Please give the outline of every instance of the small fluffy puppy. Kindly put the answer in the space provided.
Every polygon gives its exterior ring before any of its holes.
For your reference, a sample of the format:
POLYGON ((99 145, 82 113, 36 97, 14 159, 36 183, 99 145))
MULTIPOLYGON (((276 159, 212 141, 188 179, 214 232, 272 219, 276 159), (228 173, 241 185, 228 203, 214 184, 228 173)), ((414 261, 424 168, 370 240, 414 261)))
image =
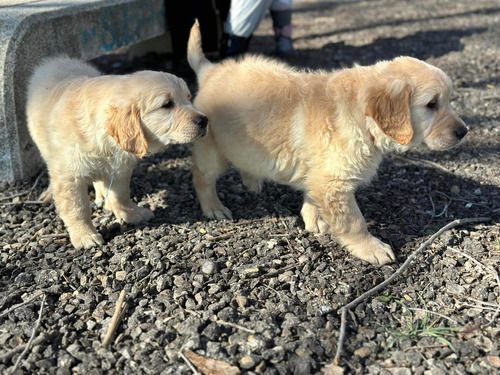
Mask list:
POLYGON ((71 241, 75 248, 89 248, 103 243, 103 239, 91 222, 91 210, 87 189, 89 184, 93 181, 97 202, 105 198, 105 207, 113 212, 116 217, 132 224, 151 219, 154 215, 149 209, 139 207, 130 200, 130 180, 133 169, 138 159, 161 150, 166 144, 190 142, 206 134, 208 119, 192 105, 188 88, 183 80, 168 73, 144 71, 122 76, 100 75, 99 71, 84 62, 66 57, 47 59, 37 67, 29 82, 27 104, 27 120, 30 133, 47 164, 50 177, 50 186, 39 198, 43 201, 55 200, 56 207, 69 231, 71 241))
POLYGON ((192 29, 188 46, 188 61, 198 76, 199 90, 194 104, 210 118, 211 128, 208 136, 194 142, 194 183, 203 213, 210 218, 231 218, 231 213, 218 199, 214 183, 229 161, 241 171, 243 182, 251 191, 260 192, 263 179, 271 179, 303 191, 304 202, 301 214, 307 230, 314 232, 330 231, 354 255, 373 264, 384 264, 395 260, 391 247, 371 235, 355 200, 355 191, 358 186, 370 182, 384 154, 391 151, 403 151, 423 143, 433 150, 442 150, 458 145, 467 132, 467 127, 450 107, 451 81, 440 69, 413 58, 403 57, 369 66, 330 72, 303 72, 263 57, 246 57, 241 60, 226 60, 218 64, 211 63, 203 56, 199 26, 196 22, 192 29))

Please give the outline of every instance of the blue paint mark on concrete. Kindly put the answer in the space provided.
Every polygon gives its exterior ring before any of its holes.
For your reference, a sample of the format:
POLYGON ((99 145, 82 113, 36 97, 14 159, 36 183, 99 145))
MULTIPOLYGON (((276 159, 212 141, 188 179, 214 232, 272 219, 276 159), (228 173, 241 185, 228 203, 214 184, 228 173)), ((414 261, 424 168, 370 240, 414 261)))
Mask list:
POLYGON ((87 45, 91 43, 95 38, 97 34, 97 31, 96 26, 92 26, 90 30, 90 32, 84 30, 81 36, 82 42, 83 45, 87 45))
POLYGON ((100 17, 100 24, 92 25, 89 30, 83 30, 80 37, 82 45, 89 45, 95 43, 100 43, 102 49, 108 52, 119 48, 133 44, 135 41, 140 40, 145 28, 149 25, 160 20, 165 22, 165 3, 161 1, 161 6, 158 8, 153 1, 146 0, 138 4, 126 4, 119 8, 116 7, 103 10, 100 17))

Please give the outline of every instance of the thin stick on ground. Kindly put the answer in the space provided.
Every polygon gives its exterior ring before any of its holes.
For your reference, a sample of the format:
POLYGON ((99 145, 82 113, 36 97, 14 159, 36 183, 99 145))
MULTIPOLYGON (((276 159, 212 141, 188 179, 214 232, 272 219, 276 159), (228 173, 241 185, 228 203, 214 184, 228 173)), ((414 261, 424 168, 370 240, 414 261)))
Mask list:
POLYGON ((23 351, 17 359, 11 374, 15 373, 22 359, 27 353, 31 347, 32 344, 41 321, 42 317, 43 310, 46 298, 46 294, 43 294, 43 298, 41 304, 39 312, 39 315, 34 328, 33 329, 32 334, 26 346, 23 351))
POLYGON ((35 201, 28 200, 24 201, 14 202, 1 203, 0 205, 3 206, 9 206, 21 204, 26 205, 30 205, 28 204, 35 205, 42 205, 46 204, 46 202, 40 201, 35 201))
MULTIPOLYGON (((498 312, 498 308, 488 307, 489 306, 474 305, 458 301, 459 306, 462 307, 467 307, 471 308, 485 311, 498 312)), ((495 319, 492 319, 489 323, 483 326, 484 327, 488 327, 488 325, 495 319)))
POLYGON ((125 290, 122 290, 116 304, 115 310, 109 326, 102 344, 106 349, 111 342, 118 327, 122 319, 123 319, 128 308, 128 304, 124 303, 125 294, 125 290))
POLYGON ((231 231, 233 232, 228 232, 220 235, 214 236, 207 234, 204 239, 204 240, 209 241, 216 241, 230 238, 234 233, 235 235, 235 231, 231 231))
POLYGON ((23 244, 23 246, 18 250, 21 252, 25 250, 28 246, 37 236, 43 232, 44 228, 41 228, 32 235, 28 241, 23 244))
POLYGON ((459 323, 458 321, 449 317, 445 315, 431 310, 419 308, 409 308, 409 310, 416 311, 421 311, 426 313, 427 314, 432 314, 444 319, 448 320, 453 323, 458 325, 459 323))
POLYGON ((41 172, 37 177, 34 183, 34 184, 29 190, 15 194, 5 197, 0 197, 0 201, 8 200, 25 195, 30 193, 34 190, 38 183, 40 179, 45 173, 46 172, 41 172))
MULTIPOLYGON (((211 321, 216 323, 216 324, 228 326, 232 327, 251 334, 255 334, 257 332, 253 330, 240 325, 236 323, 229 322, 219 319, 210 319, 211 321)), ((195 316, 201 319, 201 315, 197 312, 189 309, 182 309, 186 312, 195 316)))
POLYGON ((451 174, 453 172, 451 172, 447 169, 441 165, 431 161, 423 159, 419 159, 419 160, 399 155, 391 155, 392 158, 412 164, 420 166, 424 166, 433 168, 438 169, 447 173, 451 174))
POLYGON ((366 292, 340 309, 341 315, 341 324, 339 334, 339 338, 336 353, 333 364, 338 365, 343 349, 343 344, 345 339, 347 322, 347 312, 354 308, 360 303, 381 290, 391 283, 403 273, 417 257, 421 253, 444 232, 451 229, 464 224, 477 223, 482 223, 491 221, 492 219, 488 217, 480 217, 476 218, 467 218, 454 220, 446 225, 433 235, 408 257, 406 261, 388 278, 384 281, 366 292))
POLYGON ((214 321, 216 322, 214 323, 221 325, 229 326, 237 329, 251 334, 255 334, 257 332, 253 330, 240 325, 235 323, 229 322, 222 320, 218 319, 214 321))
POLYGON ((180 351, 179 350, 179 355, 185 362, 191 370, 195 375, 200 375, 199 373, 188 358, 180 351))
MULTIPOLYGON (((18 353, 24 351, 27 346, 27 344, 21 344, 8 351, 7 353, 0 355, 0 361, 1 363, 5 363, 13 357, 18 353)), ((52 331, 48 333, 44 333, 40 335, 30 343, 32 344, 30 345, 34 346, 38 345, 46 341, 47 341, 56 335, 56 331, 52 331)))
POLYGON ((459 293, 449 293, 452 295, 464 298, 474 302, 478 303, 482 305, 487 306, 494 308, 498 308, 500 305, 496 303, 494 303, 482 301, 467 295, 459 293))
POLYGON ((12 311, 18 308, 31 302, 35 299, 39 297, 43 293, 40 291, 36 291, 38 292, 35 292, 33 296, 32 296, 27 300, 16 305, 12 306, 5 311, 1 313, 0 314, 0 318, 8 314, 12 311))
MULTIPOLYGON (((496 280, 499 289, 500 291, 500 278, 497 272, 493 267, 489 267, 480 262, 474 258, 465 253, 461 251, 448 246, 447 249, 448 250, 452 251, 461 255, 469 259, 478 265, 487 270, 493 274, 496 280)), ((487 327, 493 324, 496 319, 500 313, 500 306, 498 306, 495 313, 489 323, 488 323, 483 327, 487 327)))

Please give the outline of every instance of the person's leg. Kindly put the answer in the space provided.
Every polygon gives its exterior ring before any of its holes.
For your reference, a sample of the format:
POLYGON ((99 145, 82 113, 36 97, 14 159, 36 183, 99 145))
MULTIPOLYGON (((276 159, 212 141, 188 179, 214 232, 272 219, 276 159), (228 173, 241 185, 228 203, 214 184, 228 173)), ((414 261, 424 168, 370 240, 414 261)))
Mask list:
POLYGON ((292 34, 292 11, 293 7, 292 0, 273 0, 271 4, 270 9, 276 41, 276 53, 279 55, 286 56, 292 54, 294 51, 291 38, 292 34))
POLYGON ((235 56, 244 53, 248 50, 250 39, 253 33, 259 25, 270 5, 272 0, 256 0, 252 1, 244 0, 232 0, 231 5, 226 23, 225 31, 227 34, 222 46, 221 51, 222 57, 231 56, 235 56))

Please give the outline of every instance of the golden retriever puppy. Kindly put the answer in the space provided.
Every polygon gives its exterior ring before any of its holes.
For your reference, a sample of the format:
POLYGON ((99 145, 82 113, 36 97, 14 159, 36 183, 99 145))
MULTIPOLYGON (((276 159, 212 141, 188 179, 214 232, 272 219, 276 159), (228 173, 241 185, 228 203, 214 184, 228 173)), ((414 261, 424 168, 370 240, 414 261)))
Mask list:
POLYGON ((306 230, 314 232, 331 231, 352 254, 370 263, 384 264, 395 260, 391 247, 371 235, 355 200, 355 189, 371 180, 385 152, 402 151, 423 143, 433 150, 442 150, 458 145, 467 133, 467 127, 449 106, 452 87, 449 77, 439 69, 414 58, 402 57, 369 66, 329 72, 303 72, 266 58, 249 56, 239 60, 226 60, 218 64, 211 63, 203 56, 199 26, 196 22, 192 29, 188 46, 188 61, 198 76, 199 90, 194 104, 210 118, 211 128, 208 136, 194 142, 194 183, 203 213, 210 218, 231 218, 231 213, 218 199, 214 183, 229 161, 241 171, 243 182, 251 191, 260 192, 263 179, 271 179, 303 191, 304 201, 301 213, 306 230))
POLYGON ((89 248, 103 243, 103 239, 91 222, 91 208, 87 191, 88 185, 93 182, 96 193, 96 202, 105 199, 105 208, 111 210, 117 218, 129 223, 136 223, 150 219, 155 215, 149 210, 138 206, 130 200, 129 186, 133 168, 139 158, 159 151, 168 143, 186 143, 205 135, 207 131, 207 118, 192 105, 188 88, 183 80, 168 73, 144 71, 122 76, 100 75, 99 71, 84 62, 66 57, 48 59, 37 67, 29 82, 27 109, 28 128, 48 167, 50 186, 39 198, 44 201, 55 200, 56 207, 69 231, 71 241, 75 248, 89 248))

